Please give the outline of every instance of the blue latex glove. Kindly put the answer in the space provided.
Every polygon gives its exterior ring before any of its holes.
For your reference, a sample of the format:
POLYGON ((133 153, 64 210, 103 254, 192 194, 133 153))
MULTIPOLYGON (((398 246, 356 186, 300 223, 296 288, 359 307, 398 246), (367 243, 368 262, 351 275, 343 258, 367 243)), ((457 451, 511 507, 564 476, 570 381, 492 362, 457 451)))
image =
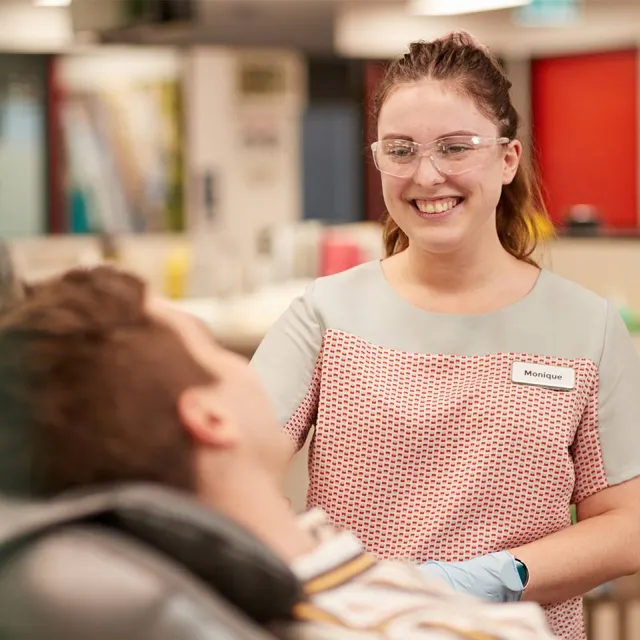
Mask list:
POLYGON ((503 551, 474 558, 468 561, 451 563, 432 561, 427 562, 420 567, 428 577, 446 581, 457 591, 466 593, 486 600, 498 602, 514 602, 520 600, 524 587, 517 568, 514 556, 507 551, 503 551))

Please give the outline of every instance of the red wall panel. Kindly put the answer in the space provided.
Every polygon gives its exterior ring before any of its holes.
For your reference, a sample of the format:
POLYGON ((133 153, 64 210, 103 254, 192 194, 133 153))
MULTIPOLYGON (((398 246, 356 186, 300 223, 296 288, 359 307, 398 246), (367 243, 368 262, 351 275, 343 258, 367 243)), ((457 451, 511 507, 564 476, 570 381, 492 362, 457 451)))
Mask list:
POLYGON ((534 139, 547 203, 553 221, 560 224, 572 204, 593 204, 599 209, 607 227, 628 228, 638 225, 638 100, 637 93, 638 75, 636 50, 534 60, 532 66, 532 100, 534 139))

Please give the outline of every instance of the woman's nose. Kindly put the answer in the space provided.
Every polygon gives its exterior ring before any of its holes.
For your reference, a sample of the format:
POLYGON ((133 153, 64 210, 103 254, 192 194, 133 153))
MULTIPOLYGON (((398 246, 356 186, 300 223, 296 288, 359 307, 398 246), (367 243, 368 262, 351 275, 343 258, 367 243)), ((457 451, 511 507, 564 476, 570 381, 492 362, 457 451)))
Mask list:
POLYGON ((426 186, 436 184, 440 184, 445 181, 445 177, 438 169, 431 157, 426 155, 418 158, 418 165, 416 168, 413 178, 414 182, 422 186, 426 186))

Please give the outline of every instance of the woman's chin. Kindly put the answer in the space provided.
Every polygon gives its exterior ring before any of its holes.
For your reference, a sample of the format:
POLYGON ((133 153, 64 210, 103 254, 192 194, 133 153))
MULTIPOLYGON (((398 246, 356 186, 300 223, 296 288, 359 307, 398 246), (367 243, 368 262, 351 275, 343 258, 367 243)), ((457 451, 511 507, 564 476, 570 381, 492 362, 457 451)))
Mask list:
POLYGON ((469 230, 457 228, 454 225, 445 227, 415 230, 417 231, 410 236, 410 245, 414 246, 422 251, 429 253, 446 255, 458 252, 468 245, 473 239, 469 230))

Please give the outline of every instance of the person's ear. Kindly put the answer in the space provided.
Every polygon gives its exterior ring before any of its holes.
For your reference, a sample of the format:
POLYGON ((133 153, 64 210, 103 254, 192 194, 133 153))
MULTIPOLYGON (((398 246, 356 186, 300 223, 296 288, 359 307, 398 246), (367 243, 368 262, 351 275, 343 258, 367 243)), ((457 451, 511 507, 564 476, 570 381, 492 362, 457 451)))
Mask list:
POLYGON ((220 405, 220 401, 209 386, 187 388, 178 399, 178 412, 180 420, 193 439, 202 445, 218 449, 235 447, 239 443, 240 434, 234 422, 226 413, 220 405))
POLYGON ((503 184, 510 184, 514 179, 520 163, 522 155, 522 143, 518 140, 512 140, 505 148, 505 152, 503 160, 503 184))

